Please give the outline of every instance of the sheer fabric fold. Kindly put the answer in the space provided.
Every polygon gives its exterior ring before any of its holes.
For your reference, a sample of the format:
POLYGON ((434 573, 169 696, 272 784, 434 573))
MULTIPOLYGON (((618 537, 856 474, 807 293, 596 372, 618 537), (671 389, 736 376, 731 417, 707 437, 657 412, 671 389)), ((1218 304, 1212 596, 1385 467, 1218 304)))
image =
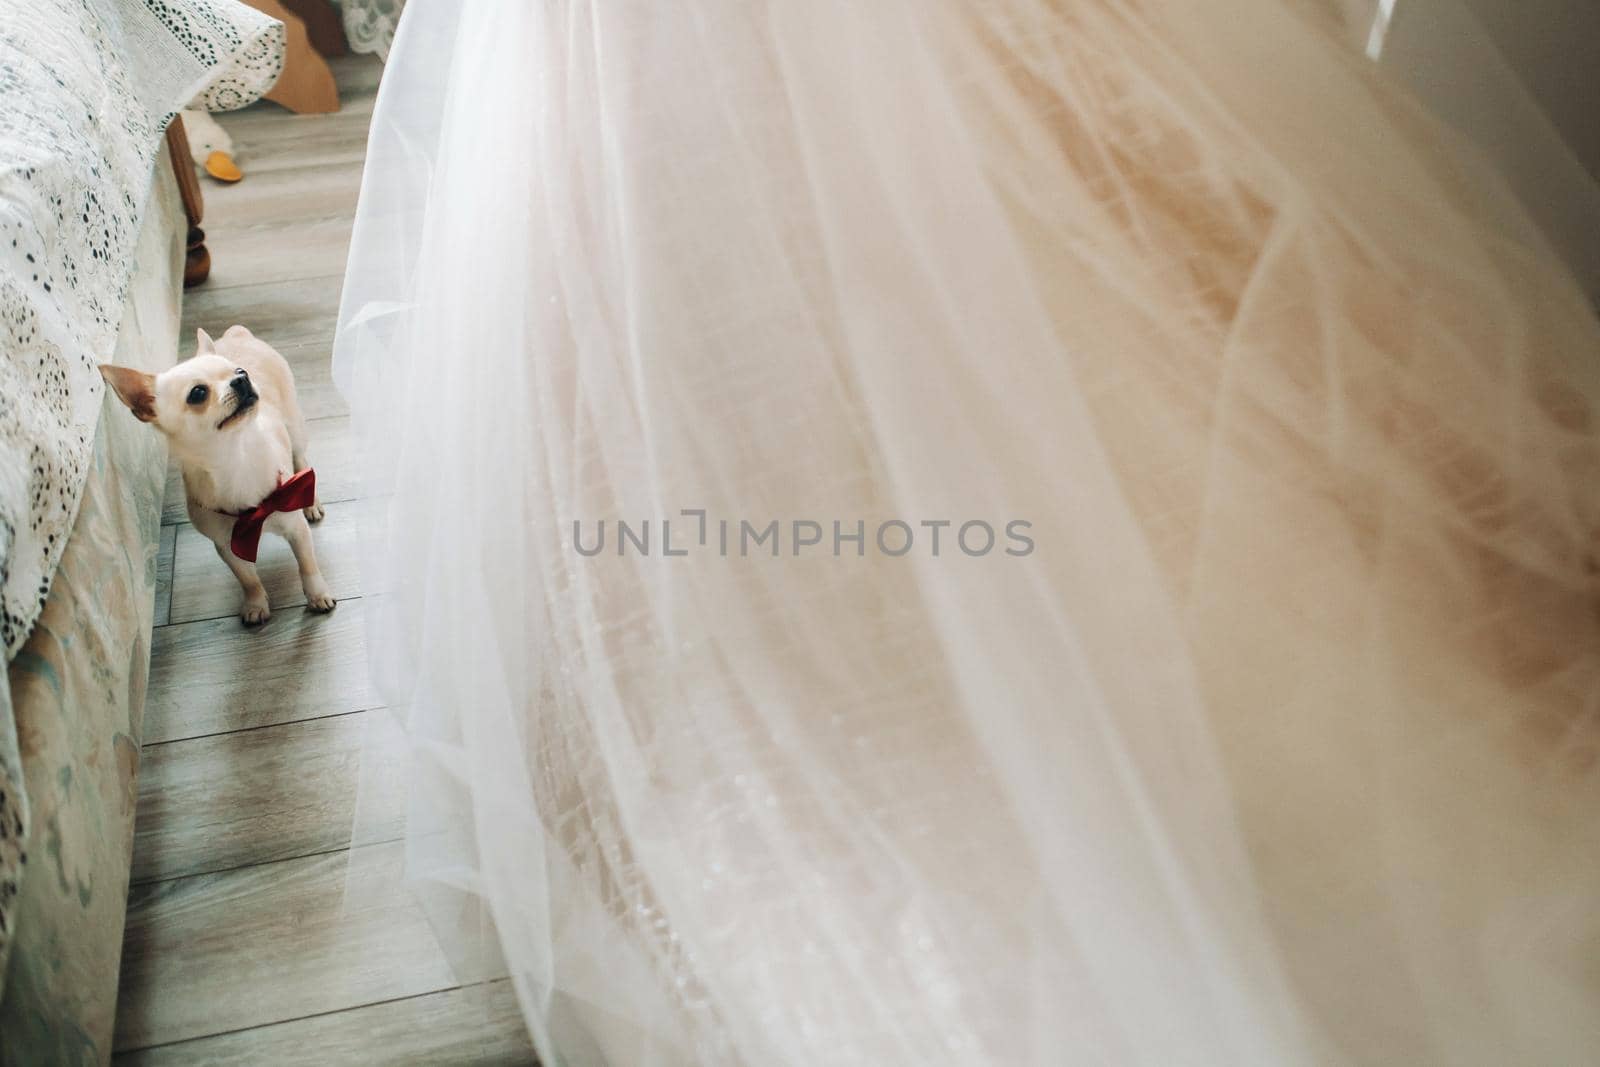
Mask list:
POLYGON ((1038 0, 773 4, 410 0, 380 91, 334 358, 363 443, 368 650, 410 757, 406 859, 465 975, 509 974, 541 1056, 551 1064, 1562 1062, 1595 1045, 1600 663, 1599 324, 1579 288, 1499 181, 1335 31, 1324 6, 1272 0, 1038 0))

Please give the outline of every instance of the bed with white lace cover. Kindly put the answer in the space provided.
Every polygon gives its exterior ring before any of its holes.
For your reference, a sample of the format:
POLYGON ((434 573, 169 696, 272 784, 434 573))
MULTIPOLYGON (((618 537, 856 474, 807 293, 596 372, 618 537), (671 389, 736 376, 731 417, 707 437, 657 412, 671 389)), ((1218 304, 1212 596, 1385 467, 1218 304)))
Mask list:
MULTIPOLYGON (((231 110, 252 103, 273 85, 283 66, 283 24, 233 0, 0 0, 0 639, 9 665, 39 618, 76 519, 91 461, 104 387, 96 365, 111 358, 134 271, 134 251, 148 201, 163 129, 179 107, 231 110)), ((10 692, 0 685, 0 977, 3 973, 29 819, 10 692)))
POLYGON ((27 635, 46 595, 74 518, 104 388, 97 369, 113 342, 160 135, 172 113, 191 100, 211 111, 245 107, 269 89, 282 69, 283 25, 233 0, 0 0, 0 634, 8 662, 27 635))

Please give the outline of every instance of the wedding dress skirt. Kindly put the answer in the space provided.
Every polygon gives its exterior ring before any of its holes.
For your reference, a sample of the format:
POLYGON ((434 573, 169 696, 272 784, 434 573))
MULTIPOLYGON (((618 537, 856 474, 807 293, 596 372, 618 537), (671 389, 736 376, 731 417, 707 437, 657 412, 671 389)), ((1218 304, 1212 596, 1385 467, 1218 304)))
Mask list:
POLYGON ((1600 335, 1593 309, 1493 175, 1337 35, 1314 0, 1178 0, 411 2, 380 92, 341 318, 336 366, 365 444, 369 654, 412 747, 408 860, 450 942, 509 974, 541 1055, 549 1064, 1562 1063, 1600 1047, 1600 335))

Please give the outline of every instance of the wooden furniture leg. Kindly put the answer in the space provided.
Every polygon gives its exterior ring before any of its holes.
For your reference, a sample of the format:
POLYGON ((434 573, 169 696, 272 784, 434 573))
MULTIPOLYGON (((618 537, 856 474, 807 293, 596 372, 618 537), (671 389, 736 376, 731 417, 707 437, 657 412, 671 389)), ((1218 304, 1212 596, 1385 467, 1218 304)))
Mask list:
POLYGON ((336 82, 326 61, 312 46, 306 23, 280 0, 244 0, 247 4, 283 22, 286 28, 287 44, 283 71, 274 87, 265 94, 266 98, 300 114, 328 113, 338 110, 340 105, 336 82))
POLYGON ((202 283, 208 278, 210 266, 210 256, 205 244, 205 235, 199 224, 202 219, 204 207, 200 183, 190 152, 181 116, 175 116, 166 131, 166 144, 175 172, 188 225, 184 274, 184 287, 188 288, 202 283))
POLYGON ((329 0, 281 0, 284 6, 304 21, 310 43, 317 53, 325 58, 334 58, 348 54, 348 44, 340 14, 329 0))

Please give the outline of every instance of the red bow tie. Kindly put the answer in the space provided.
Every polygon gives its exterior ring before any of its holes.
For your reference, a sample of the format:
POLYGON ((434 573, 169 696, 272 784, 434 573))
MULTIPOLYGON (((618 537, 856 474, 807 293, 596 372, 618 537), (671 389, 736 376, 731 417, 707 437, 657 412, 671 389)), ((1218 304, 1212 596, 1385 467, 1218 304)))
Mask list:
POLYGON ((311 506, 315 499, 315 471, 308 468, 292 475, 282 482, 255 508, 238 516, 233 527, 230 546, 235 557, 255 563, 265 521, 275 512, 291 512, 311 506))

